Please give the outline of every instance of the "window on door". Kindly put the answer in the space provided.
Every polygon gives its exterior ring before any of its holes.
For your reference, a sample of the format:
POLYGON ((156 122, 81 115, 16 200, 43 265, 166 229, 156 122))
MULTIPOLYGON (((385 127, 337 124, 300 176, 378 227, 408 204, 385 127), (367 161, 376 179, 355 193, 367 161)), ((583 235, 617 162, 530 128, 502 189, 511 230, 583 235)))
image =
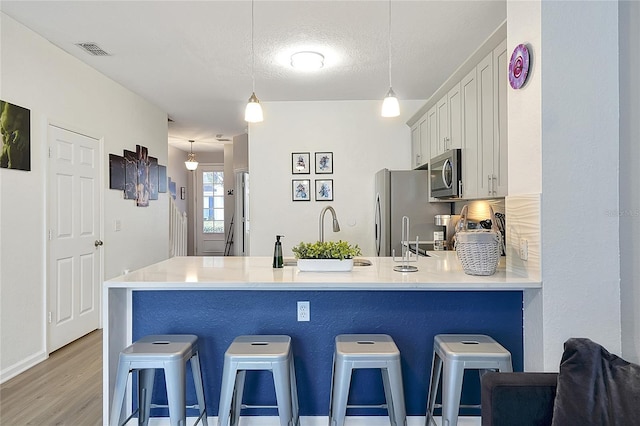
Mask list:
POLYGON ((202 170, 202 199, 203 213, 202 232, 205 234, 225 234, 224 223, 224 171, 210 171, 202 170))
POLYGON ((224 254, 224 247, 226 230, 225 225, 224 196, 225 194, 223 164, 203 164, 195 171, 196 177, 196 188, 194 192, 196 196, 196 211, 195 234, 196 239, 195 254, 199 256, 215 256, 224 254))

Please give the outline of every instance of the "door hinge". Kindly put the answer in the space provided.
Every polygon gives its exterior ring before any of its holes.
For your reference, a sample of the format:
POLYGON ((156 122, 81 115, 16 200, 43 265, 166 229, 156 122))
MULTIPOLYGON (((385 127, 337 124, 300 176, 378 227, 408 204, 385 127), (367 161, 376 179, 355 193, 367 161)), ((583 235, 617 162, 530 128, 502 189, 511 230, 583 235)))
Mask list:
POLYGON ((52 149, 50 146, 48 149, 48 157, 51 158, 52 158, 52 149))
POLYGON ((52 322, 52 313, 50 310, 48 313, 48 319, 47 319, 49 324, 53 323, 52 322))
POLYGON ((48 231, 48 238, 50 242, 52 239, 52 231, 50 228, 48 231))

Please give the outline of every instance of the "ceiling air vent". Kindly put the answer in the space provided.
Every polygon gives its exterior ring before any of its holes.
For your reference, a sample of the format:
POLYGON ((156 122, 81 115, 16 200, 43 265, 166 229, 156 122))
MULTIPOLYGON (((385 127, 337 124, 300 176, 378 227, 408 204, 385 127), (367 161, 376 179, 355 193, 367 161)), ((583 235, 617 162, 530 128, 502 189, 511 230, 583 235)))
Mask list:
POLYGON ((90 54, 94 56, 110 56, 110 54, 102 49, 102 48, 95 43, 91 42, 87 42, 83 43, 76 43, 76 45, 84 50, 90 54))

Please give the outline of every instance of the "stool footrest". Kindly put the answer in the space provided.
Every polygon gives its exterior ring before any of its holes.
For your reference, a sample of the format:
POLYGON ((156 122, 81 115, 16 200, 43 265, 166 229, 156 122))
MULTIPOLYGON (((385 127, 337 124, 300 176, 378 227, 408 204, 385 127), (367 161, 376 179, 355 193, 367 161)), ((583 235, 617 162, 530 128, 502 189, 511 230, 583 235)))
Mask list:
POLYGON ((371 409, 376 408, 384 409, 388 409, 388 405, 386 403, 384 404, 379 404, 359 405, 349 405, 345 406, 349 409, 350 408, 367 408, 371 409))
POLYGON ((241 409, 265 409, 263 408, 272 409, 276 409, 279 407, 276 405, 257 405, 241 404, 241 409))
MULTIPOLYGON (((158 408, 169 408, 169 405, 165 404, 153 404, 153 403, 149 405, 151 409, 158 408)), ((199 405, 195 404, 191 405, 185 405, 185 408, 188 409, 200 409, 199 405)))

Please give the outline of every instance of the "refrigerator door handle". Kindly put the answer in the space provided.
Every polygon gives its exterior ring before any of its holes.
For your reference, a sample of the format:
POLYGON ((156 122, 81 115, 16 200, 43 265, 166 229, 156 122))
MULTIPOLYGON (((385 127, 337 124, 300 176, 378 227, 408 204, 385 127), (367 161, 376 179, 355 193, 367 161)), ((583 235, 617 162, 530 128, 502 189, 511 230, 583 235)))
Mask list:
POLYGON ((381 212, 380 193, 376 194, 375 219, 374 217, 375 228, 374 230, 375 234, 375 238, 376 256, 380 256, 381 244, 381 236, 382 232, 381 225, 381 212))

